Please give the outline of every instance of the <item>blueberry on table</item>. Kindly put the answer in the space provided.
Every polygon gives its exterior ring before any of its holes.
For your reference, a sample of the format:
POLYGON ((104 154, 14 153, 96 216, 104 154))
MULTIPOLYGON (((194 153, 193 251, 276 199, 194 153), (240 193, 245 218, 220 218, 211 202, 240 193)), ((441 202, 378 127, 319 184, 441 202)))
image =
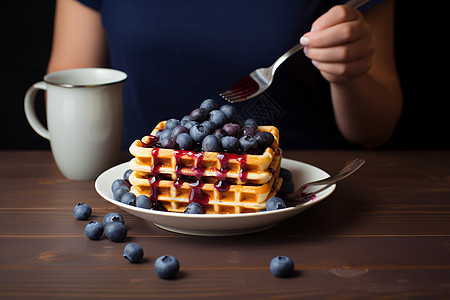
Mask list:
POLYGON ((159 277, 163 279, 174 279, 177 274, 179 270, 179 264, 178 260, 174 257, 169 255, 163 255, 156 260, 154 264, 154 268, 159 277))
POLYGON ((142 208, 149 209, 152 207, 151 199, 148 196, 144 195, 139 195, 136 199, 136 207, 142 208))
POLYGON ((129 192, 126 192, 121 198, 121 203, 123 203, 129 205, 136 206, 136 197, 133 193, 129 192))
POLYGON ((203 214, 203 210, 201 205, 197 203, 193 202, 186 207, 184 213, 189 214, 203 214))
POLYGON ((119 222, 109 222, 105 227, 104 232, 108 239, 114 242, 123 242, 125 239, 127 235, 127 229, 125 225, 123 223, 119 222))
POLYGON ((137 263, 142 260, 144 253, 142 248, 139 244, 133 243, 128 243, 124 248, 124 252, 123 256, 128 260, 133 263, 137 263))
POLYGON ((219 110, 214 110, 209 113, 209 120, 215 123, 217 127, 218 128, 222 127, 222 126, 228 122, 228 121, 227 117, 225 113, 219 110))
POLYGON ((201 103, 200 108, 202 108, 206 109, 208 113, 214 110, 218 109, 218 105, 216 101, 213 99, 206 99, 201 103))
POLYGON ((74 208, 73 210, 73 214, 76 219, 81 220, 85 220, 89 218, 92 212, 92 211, 91 207, 87 204, 83 203, 78 203, 74 208))
POLYGON ((280 277, 287 277, 291 276, 294 270, 294 262, 289 257, 285 256, 278 256, 274 258, 273 258, 270 263, 270 270, 275 276, 280 277))
POLYGON ((273 197, 266 201, 266 209, 267 211, 271 211, 281 209, 286 208, 286 204, 285 203, 281 198, 277 197, 273 197))
POLYGON ((87 237, 92 240, 96 240, 100 238, 102 235, 104 231, 104 227, 103 227, 102 223, 101 223, 97 221, 90 221, 86 226, 84 232, 87 237))
POLYGON ((221 148, 221 143, 219 138, 216 136, 212 134, 205 137, 202 142, 202 151, 207 152, 205 151, 212 152, 220 152, 222 147, 221 148))
POLYGON ((125 224, 125 221, 123 217, 119 214, 115 212, 110 212, 112 213, 108 213, 103 219, 103 226, 105 227, 110 223, 115 222, 119 222, 123 224, 125 224))

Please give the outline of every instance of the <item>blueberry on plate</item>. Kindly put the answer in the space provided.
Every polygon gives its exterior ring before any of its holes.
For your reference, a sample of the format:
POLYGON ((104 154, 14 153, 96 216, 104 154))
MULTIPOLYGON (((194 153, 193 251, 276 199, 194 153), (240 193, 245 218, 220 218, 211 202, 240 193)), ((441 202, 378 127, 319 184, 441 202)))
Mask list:
POLYGON ((152 205, 151 200, 148 196, 144 195, 139 195, 136 199, 136 207, 148 209, 150 209, 152 205))
POLYGON ((125 225, 123 223, 119 222, 110 222, 105 226, 104 231, 108 239, 114 242, 123 242, 125 239, 127 235, 127 229, 125 225))
POLYGON ((280 168, 280 171, 279 176, 283 178, 286 181, 291 181, 292 179, 292 174, 289 170, 284 168, 280 168))
POLYGON ((292 180, 285 180, 283 177, 283 181, 282 184, 279 190, 287 195, 288 195, 294 192, 295 188, 294 184, 292 180))
POLYGON ((189 214, 202 214, 203 212, 202 206, 200 204, 193 202, 186 207, 184 213, 189 214))
POLYGON ((289 257, 285 256, 276 256, 271 260, 270 265, 270 270, 275 276, 280 277, 288 277, 292 275, 294 270, 294 262, 289 257))
POLYGON ((222 148, 221 145, 220 139, 216 136, 212 134, 205 137, 202 142, 202 151, 207 152, 205 151, 212 152, 220 152, 221 148, 222 148))
POLYGON ((222 126, 228 122, 228 121, 227 117, 225 113, 217 109, 212 111, 209 114, 209 120, 215 123, 217 127, 217 128, 221 128, 222 126))
POLYGON ((271 211, 281 209, 286 208, 286 204, 285 203, 281 198, 277 197, 273 197, 269 199, 268 199, 266 203, 266 209, 267 211, 271 211))
POLYGON ((125 187, 129 188, 129 185, 127 181, 123 179, 117 179, 112 183, 111 190, 114 193, 117 188, 121 187, 125 187))
POLYGON ((214 110, 218 109, 218 105, 216 101, 213 99, 206 99, 201 103, 200 108, 202 108, 206 109, 208 113, 214 110))
POLYGON ((177 144, 179 149, 182 150, 191 150, 194 148, 195 144, 195 142, 190 135, 191 134, 186 133, 182 133, 177 136, 176 141, 177 144))
POLYGON ((123 203, 129 205, 136 206, 136 197, 133 193, 129 192, 126 192, 121 198, 121 203, 123 203))
POLYGON ((92 240, 96 240, 100 238, 102 235, 104 231, 104 227, 103 227, 102 223, 101 223, 97 221, 90 221, 86 226, 84 232, 87 237, 92 240))
POLYGON ((133 263, 137 263, 142 260, 144 253, 142 248, 139 244, 133 243, 128 243, 124 248, 124 252, 123 256, 131 262, 133 263))
POLYGON ((88 204, 84 203, 79 203, 74 207, 73 212, 73 214, 76 219, 81 220, 85 220, 89 218, 92 212, 92 210, 90 206, 88 204))
POLYGON ((125 171, 123 175, 123 180, 128 180, 129 178, 129 176, 134 172, 130 169, 129 169, 125 171))
POLYGON ((114 222, 119 222, 123 224, 125 224, 125 221, 123 217, 119 214, 115 212, 110 212, 112 213, 108 213, 103 219, 103 226, 106 227, 109 223, 114 222))
POLYGON ((121 201, 122 196, 126 193, 130 191, 130 188, 127 186, 120 186, 114 190, 113 194, 114 200, 119 201, 121 201))
POLYGON ((154 268, 159 277, 163 279, 174 279, 177 274, 179 270, 179 264, 178 260, 174 257, 169 255, 163 255, 156 260, 154 264, 154 268))

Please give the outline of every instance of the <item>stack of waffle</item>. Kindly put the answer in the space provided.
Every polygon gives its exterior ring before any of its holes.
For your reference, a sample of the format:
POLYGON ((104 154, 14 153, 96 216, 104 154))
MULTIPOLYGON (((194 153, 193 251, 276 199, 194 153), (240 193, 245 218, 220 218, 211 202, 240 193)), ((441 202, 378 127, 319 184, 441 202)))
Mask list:
POLYGON ((259 131, 267 131, 273 134, 274 138, 273 144, 265 149, 264 153, 260 155, 247 154, 241 155, 227 153, 186 151, 156 147, 153 138, 157 131, 164 128, 165 122, 163 121, 156 126, 152 133, 141 140, 137 140, 130 146, 130 152, 134 157, 130 162, 130 167, 133 171, 129 178, 131 185, 131 192, 137 196, 146 195, 154 202, 160 202, 168 212, 184 212, 189 203, 194 202, 201 204, 204 212, 210 214, 242 213, 255 212, 265 208, 267 199, 275 195, 281 185, 281 177, 278 181, 281 159, 281 150, 278 146, 279 142, 279 133, 277 128, 272 126, 259 126, 259 131))

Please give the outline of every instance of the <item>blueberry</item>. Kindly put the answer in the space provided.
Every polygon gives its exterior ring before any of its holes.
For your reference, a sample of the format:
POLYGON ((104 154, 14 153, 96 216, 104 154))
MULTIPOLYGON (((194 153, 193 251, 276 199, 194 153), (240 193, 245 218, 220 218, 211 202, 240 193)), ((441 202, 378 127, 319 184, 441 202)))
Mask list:
POLYGON ((131 262, 133 263, 137 263, 142 260, 144 253, 142 248, 139 244, 133 243, 128 243, 124 248, 124 252, 123 256, 131 262))
POLYGON ((218 128, 222 127, 224 124, 228 122, 227 115, 226 117, 225 113, 219 110, 214 110, 209 113, 209 120, 215 123, 218 128))
POLYGON ((119 186, 118 189, 117 187, 113 193, 114 198, 116 201, 120 201, 123 195, 131 190, 130 189, 128 186, 119 186))
POLYGON ((129 187, 129 185, 127 181, 123 179, 116 179, 112 184, 111 189, 113 193, 114 193, 116 189, 123 186, 124 187, 130 188, 129 187))
POLYGON ((189 131, 191 128, 192 127, 199 124, 197 121, 189 121, 185 123, 184 125, 189 131))
POLYGON ((285 182, 286 181, 291 181, 292 179, 292 174, 289 170, 284 168, 280 168, 280 171, 279 176, 283 178, 285 182))
POLYGON ((265 149, 270 146, 271 146, 274 141, 274 137, 270 132, 264 131, 260 131, 262 132, 258 132, 255 136, 255 138, 258 144, 258 147, 261 149, 265 149))
POLYGON ((245 125, 243 128, 243 134, 246 135, 255 136, 259 131, 258 127, 257 127, 250 125, 245 125))
POLYGON ((209 120, 205 120, 207 121, 202 122, 201 125, 205 126, 209 131, 211 133, 215 131, 216 129, 216 124, 213 122, 209 120))
POLYGON ((155 132, 154 136, 158 138, 159 139, 161 135, 164 130, 165 129, 159 129, 159 130, 155 132))
POLYGON ((191 120, 199 122, 201 122, 205 121, 208 117, 208 111, 204 108, 199 107, 199 108, 194 109, 190 114, 190 116, 191 120))
POLYGON ((239 153, 240 151, 240 143, 238 139, 234 137, 230 136, 226 136, 221 139, 221 143, 224 150, 231 153, 239 153))
POLYGON ((78 203, 74 208, 73 210, 73 214, 76 219, 81 220, 85 220, 89 218, 92 212, 92 211, 91 207, 87 204, 83 203, 78 203))
POLYGON ((185 117, 184 115, 180 122, 180 125, 182 121, 186 121, 185 122, 192 120, 191 119, 189 115, 185 115, 185 117))
POLYGON ((166 124, 165 125, 165 129, 173 129, 179 125, 180 125, 180 121, 177 119, 172 118, 172 119, 167 120, 166 124))
POLYGON ((190 135, 191 134, 186 133, 182 133, 176 138, 176 142, 180 150, 191 150, 194 148, 195 144, 195 142, 190 135))
POLYGON ((148 196, 144 195, 139 195, 136 199, 136 207, 150 209, 152 204, 151 205, 151 200, 148 196))
POLYGON ((162 148, 173 149, 177 148, 177 144, 175 139, 173 138, 165 138, 160 141, 160 143, 162 148))
POLYGON ((189 214, 202 214, 203 212, 202 206, 200 204, 193 202, 186 207, 184 213, 189 214))
POLYGON ((214 110, 218 109, 218 105, 216 101, 213 99, 206 99, 201 103, 200 108, 202 108, 206 109, 208 113, 214 110))
POLYGON ((287 277, 291 276, 294 270, 294 262, 289 257, 285 256, 278 256, 274 258, 273 258, 270 263, 270 270, 275 276, 280 277, 287 277))
POLYGON ((105 227, 110 223, 115 222, 119 222, 123 224, 125 223, 125 221, 123 217, 119 214, 115 212, 110 212, 112 213, 108 213, 103 219, 103 226, 105 227))
POLYGON ((214 131, 214 135, 220 139, 228 134, 221 128, 219 128, 214 131))
POLYGON ((221 142, 219 138, 212 134, 205 137, 202 142, 202 151, 207 152, 220 152, 222 147, 221 146, 221 142))
POLYGON ((256 120, 249 118, 250 119, 246 119, 244 122, 244 125, 250 125, 248 126, 258 127, 258 125, 256 121, 256 120))
POLYGON ((159 277, 163 279, 174 279, 177 274, 179 270, 179 264, 178 260, 174 257, 169 255, 163 255, 156 260, 154 264, 154 268, 159 277))
POLYGON ((190 135, 194 141, 199 142, 201 142, 205 136, 206 137, 210 133, 208 129, 205 126, 201 125, 194 125, 190 130, 190 135))
POLYGON ((235 108, 233 106, 225 104, 220 107, 220 111, 221 111, 226 115, 229 122, 233 122, 237 117, 237 112, 235 108))
POLYGON ((266 209, 267 211, 271 211, 281 209, 286 208, 286 204, 285 203, 281 198, 277 197, 273 197, 266 201, 266 209))
POLYGON ((159 140, 164 140, 162 139, 170 138, 172 133, 172 129, 170 129, 166 128, 166 130, 165 128, 159 137, 159 140))
POLYGON ((282 184, 279 190, 287 195, 292 194, 290 193, 294 192, 295 188, 294 184, 292 180, 285 180, 283 177, 283 181, 282 184))
POLYGON ((129 169, 125 171, 123 175, 123 179, 126 180, 128 180, 130 175, 133 173, 133 170, 129 169))
POLYGON ((256 141, 252 136, 248 135, 243 135, 239 140, 241 146, 244 152, 250 152, 250 153, 256 150, 258 146, 257 142, 256 141))
POLYGON ((221 128, 228 134, 226 135, 234 136, 238 136, 242 130, 242 129, 238 124, 232 123, 227 123, 221 128))
POLYGON ((102 236, 104 229, 103 224, 97 221, 90 221, 86 226, 84 232, 87 237, 92 240, 96 240, 100 238, 102 236))
POLYGON ((114 242, 123 242, 125 239, 127 235, 127 229, 125 225, 123 223, 119 222, 109 222, 105 227, 104 232, 108 239, 114 242))
POLYGON ((164 206, 160 201, 154 201, 156 202, 152 202, 152 206, 151 208, 152 210, 161 211, 167 211, 167 210, 164 206))
POLYGON ((180 125, 176 127, 172 130, 171 137, 171 138, 176 139, 177 136, 182 133, 189 133, 189 129, 182 125, 180 125))
POLYGON ((136 197, 133 193, 129 192, 127 192, 121 197, 121 201, 122 203, 134 206, 136 206, 136 197))

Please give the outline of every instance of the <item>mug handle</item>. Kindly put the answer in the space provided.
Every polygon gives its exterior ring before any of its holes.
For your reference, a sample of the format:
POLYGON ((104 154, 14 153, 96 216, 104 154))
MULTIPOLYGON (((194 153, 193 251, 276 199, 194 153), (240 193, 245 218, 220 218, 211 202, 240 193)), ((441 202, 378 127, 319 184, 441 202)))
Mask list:
POLYGON ((47 139, 50 140, 50 136, 49 132, 42 124, 39 120, 36 113, 35 108, 35 96, 39 90, 47 90, 47 85, 43 80, 32 85, 27 91, 25 95, 24 102, 25 115, 28 121, 31 126, 38 134, 47 139))

